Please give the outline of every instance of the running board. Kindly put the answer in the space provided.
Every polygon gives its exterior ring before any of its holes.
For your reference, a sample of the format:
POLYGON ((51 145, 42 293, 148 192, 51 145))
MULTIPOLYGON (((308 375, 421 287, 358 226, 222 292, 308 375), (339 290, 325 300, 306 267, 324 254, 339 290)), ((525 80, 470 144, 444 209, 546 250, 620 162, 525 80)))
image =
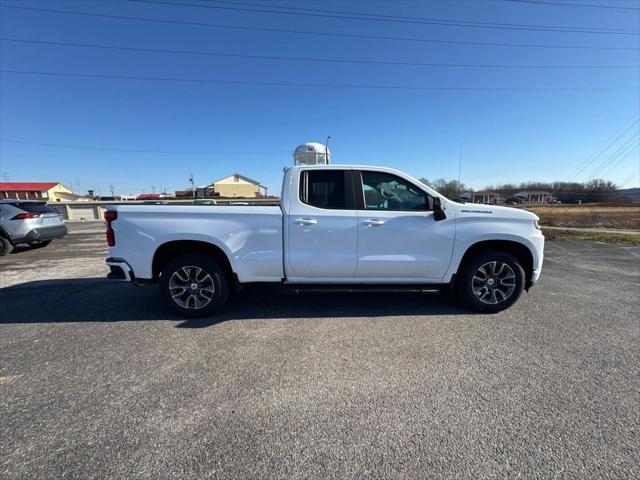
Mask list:
POLYGON ((439 294, 443 292, 444 288, 438 285, 421 286, 419 285, 378 285, 372 284, 350 285, 328 285, 312 284, 298 285, 286 284, 282 286, 289 291, 296 294, 323 293, 321 294, 332 293, 367 293, 390 294, 439 294))

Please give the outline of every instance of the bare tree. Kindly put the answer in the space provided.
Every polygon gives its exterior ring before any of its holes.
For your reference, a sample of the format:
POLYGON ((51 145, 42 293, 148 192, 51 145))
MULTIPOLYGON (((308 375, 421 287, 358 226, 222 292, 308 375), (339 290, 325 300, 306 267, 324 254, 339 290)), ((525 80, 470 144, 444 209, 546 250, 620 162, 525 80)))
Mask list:
POLYGON ((458 182, 458 180, 448 180, 441 178, 431 181, 425 178, 420 178, 419 180, 437 191, 441 194, 450 199, 458 197, 461 192, 468 191, 467 187, 463 184, 458 182))

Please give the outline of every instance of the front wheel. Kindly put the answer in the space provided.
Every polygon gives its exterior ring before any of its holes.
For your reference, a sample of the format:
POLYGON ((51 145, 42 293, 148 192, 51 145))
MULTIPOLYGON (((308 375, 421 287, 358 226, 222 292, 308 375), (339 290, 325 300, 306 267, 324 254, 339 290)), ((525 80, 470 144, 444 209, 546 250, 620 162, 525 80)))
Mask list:
POLYGON ((229 282, 224 268, 214 259, 203 254, 182 254, 171 260, 162 270, 159 283, 160 292, 163 298, 170 308, 180 315, 187 317, 201 317, 212 313, 223 306, 229 295, 229 282))
POLYGON ((525 280, 524 270, 516 258, 506 252, 490 251, 479 254, 466 263, 460 277, 456 282, 458 294, 466 304, 477 310, 492 313, 502 311, 515 303, 521 295, 524 288, 525 280))

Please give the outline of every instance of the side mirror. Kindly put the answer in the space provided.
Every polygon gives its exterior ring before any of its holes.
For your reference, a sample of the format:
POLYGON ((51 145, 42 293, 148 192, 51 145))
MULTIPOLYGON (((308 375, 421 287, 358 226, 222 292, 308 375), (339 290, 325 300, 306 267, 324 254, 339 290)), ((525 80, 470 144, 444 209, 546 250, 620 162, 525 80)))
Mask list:
POLYGON ((434 213, 433 217, 435 221, 441 221, 447 218, 445 212, 442 208, 441 201, 439 197, 433 197, 433 213, 434 213))

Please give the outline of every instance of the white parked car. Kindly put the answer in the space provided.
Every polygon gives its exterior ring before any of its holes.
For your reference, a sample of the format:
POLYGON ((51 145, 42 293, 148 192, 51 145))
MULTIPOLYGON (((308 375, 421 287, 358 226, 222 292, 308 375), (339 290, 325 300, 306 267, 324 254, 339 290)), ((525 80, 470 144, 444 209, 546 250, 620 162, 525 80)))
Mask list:
POLYGON ((327 166, 295 166, 285 170, 280 204, 271 206, 144 205, 113 205, 105 214, 110 255, 106 262, 111 268, 110 277, 140 283, 158 282, 161 293, 167 304, 180 314, 191 317, 206 315, 222 307, 239 284, 266 282, 290 285, 297 290, 314 289, 449 291, 477 310, 496 312, 509 307, 539 278, 543 260, 544 238, 538 226, 536 215, 520 209, 452 202, 412 177, 395 170, 380 167, 331 165, 327 166))

